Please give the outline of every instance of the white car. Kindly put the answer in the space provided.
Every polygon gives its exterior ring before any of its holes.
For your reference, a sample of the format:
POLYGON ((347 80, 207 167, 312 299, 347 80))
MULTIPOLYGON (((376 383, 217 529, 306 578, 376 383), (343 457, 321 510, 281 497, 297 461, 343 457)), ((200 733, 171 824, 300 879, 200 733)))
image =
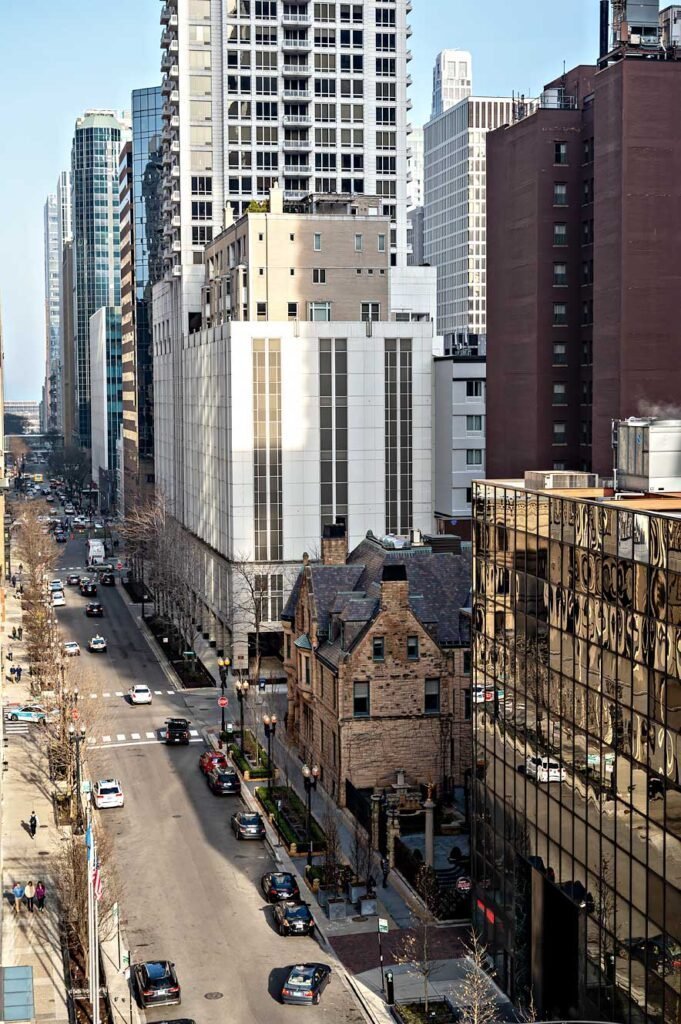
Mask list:
POLYGON ((66 603, 63 591, 54 591, 52 594, 52 606, 55 608, 60 607, 64 607, 66 603))
POLYGON ((64 513, 67 515, 71 515, 75 514, 75 510, 73 506, 70 504, 66 504, 64 507, 64 513))
POLYGON ((88 649, 92 652, 107 652, 107 641, 101 635, 97 634, 91 638, 88 644, 88 649))
POLYGON ((49 582, 49 590, 53 593, 59 591, 63 592, 64 588, 64 582, 60 579, 55 579, 49 582))
POLYGON ((525 763, 525 772, 528 777, 536 779, 537 782, 547 782, 545 783, 557 782, 561 783, 565 781, 566 775, 565 768, 561 766, 559 762, 553 759, 544 757, 528 757, 525 763))
POLYGON ((79 656, 81 652, 80 647, 78 643, 74 641, 66 641, 63 645, 64 654, 68 656, 79 656))
POLYGON ((115 808, 124 806, 124 796, 121 784, 117 779, 106 779, 95 782, 93 789, 93 801, 96 808, 101 809, 115 808))
POLYGON ((130 689, 129 694, 130 700, 132 704, 152 704, 152 693, 149 687, 143 684, 135 684, 130 689))

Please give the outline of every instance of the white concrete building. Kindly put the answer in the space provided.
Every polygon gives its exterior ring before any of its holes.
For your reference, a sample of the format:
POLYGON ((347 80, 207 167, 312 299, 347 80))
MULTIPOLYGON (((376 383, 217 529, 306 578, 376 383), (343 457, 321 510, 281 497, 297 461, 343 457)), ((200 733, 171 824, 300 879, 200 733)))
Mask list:
POLYGON ((43 421, 42 426, 44 430, 58 430, 61 422, 61 400, 59 335, 60 313, 60 279, 61 253, 59 243, 59 220, 56 194, 49 194, 44 205, 44 270, 45 292, 45 375, 43 395, 43 421))
POLYGON ((420 127, 414 127, 408 137, 407 162, 408 179, 407 184, 407 210, 422 206, 424 201, 423 195, 424 163, 424 129, 420 127))
POLYGON ((456 49, 447 49, 440 52, 437 56, 434 64, 431 118, 436 117, 472 94, 472 56, 468 51, 456 49))

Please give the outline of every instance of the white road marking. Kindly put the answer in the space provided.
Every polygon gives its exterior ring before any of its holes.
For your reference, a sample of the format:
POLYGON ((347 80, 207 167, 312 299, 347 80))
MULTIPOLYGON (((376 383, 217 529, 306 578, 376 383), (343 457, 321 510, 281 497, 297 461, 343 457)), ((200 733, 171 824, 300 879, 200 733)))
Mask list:
POLYGON ((141 738, 139 733, 132 733, 131 735, 131 739, 134 740, 140 740, 140 738, 141 738))
MULTIPOLYGON (((137 745, 155 745, 159 746, 162 745, 162 741, 158 739, 152 740, 128 741, 121 743, 111 743, 107 744, 107 749, 130 746, 137 745)), ((190 739, 190 743, 203 743, 202 737, 197 739, 190 739)), ((103 739, 107 739, 104 736, 103 739)))
POLYGON ((174 695, 176 691, 172 690, 168 690, 165 692, 169 695, 174 695))
POLYGON ((110 697, 110 693, 108 692, 104 692, 102 696, 106 698, 110 697))
POLYGON ((103 736, 102 739, 104 743, 110 743, 111 741, 111 736, 103 736))
POLYGON ((118 741, 125 741, 126 737, 125 734, 117 734, 117 736, 116 737, 118 741))
POLYGON ((162 691, 160 690, 156 690, 153 692, 157 695, 161 695, 162 693, 162 691))
POLYGON ((119 697, 123 696, 123 692, 121 691, 116 691, 115 694, 115 696, 119 697))
POLYGON ((156 738, 156 734, 153 732, 146 732, 146 734, 145 734, 147 739, 152 739, 156 738))
POLYGON ((91 699, 96 699, 98 695, 95 693, 91 693, 90 696, 91 699))
POLYGON ((191 730, 190 731, 190 736, 195 737, 199 735, 198 730, 193 729, 191 730))

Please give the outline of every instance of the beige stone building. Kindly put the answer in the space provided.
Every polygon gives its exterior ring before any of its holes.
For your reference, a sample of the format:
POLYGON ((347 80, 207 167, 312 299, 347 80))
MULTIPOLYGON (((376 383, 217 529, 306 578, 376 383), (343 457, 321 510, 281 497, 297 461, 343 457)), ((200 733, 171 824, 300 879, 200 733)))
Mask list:
POLYGON ((283 614, 285 666, 288 680, 288 730, 306 762, 319 765, 322 785, 343 806, 347 799, 347 784, 364 791, 391 786, 402 769, 410 783, 434 784, 439 793, 464 783, 471 752, 471 703, 469 651, 470 559, 462 554, 456 537, 406 541, 393 537, 379 539, 370 534, 348 555, 344 526, 325 526, 320 564, 305 563, 283 614))
POLYGON ((206 284, 204 288, 204 313, 207 326, 216 326, 230 320, 279 322, 290 320, 377 321, 389 319, 390 257, 390 220, 380 214, 379 199, 363 196, 311 196, 298 213, 283 213, 283 192, 275 187, 271 192, 267 212, 250 212, 229 226, 206 247, 206 284))

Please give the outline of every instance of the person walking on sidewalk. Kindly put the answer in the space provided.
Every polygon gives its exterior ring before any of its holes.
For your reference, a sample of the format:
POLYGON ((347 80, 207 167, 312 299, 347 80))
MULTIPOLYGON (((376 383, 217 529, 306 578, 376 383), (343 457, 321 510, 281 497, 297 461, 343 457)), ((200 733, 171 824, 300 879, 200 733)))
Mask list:
POLYGON ((35 891, 36 906, 39 911, 43 911, 44 909, 46 894, 46 890, 43 883, 40 879, 36 884, 35 891))
POLYGON ((17 666, 15 670, 15 679, 18 684, 21 680, 21 676, 23 670, 21 666, 17 666))
POLYGON ((382 875, 382 887, 387 889, 387 883, 390 870, 390 864, 388 858, 382 855, 380 863, 382 875))
POLYGON ((33 913, 34 905, 34 901, 36 893, 35 887, 33 882, 30 879, 25 888, 24 894, 26 899, 28 909, 30 913, 33 913))
POLYGON ((34 810, 33 810, 29 820, 29 828, 32 840, 36 838, 35 837, 38 825, 38 820, 34 810))
POLYGON ((21 910, 21 906, 24 895, 24 887, 18 882, 15 883, 12 889, 12 893, 14 898, 14 910, 16 914, 19 914, 21 910))
POLYGON ((12 588, 16 588, 16 575, 12 573, 11 580, 11 584, 12 588))
POLYGON ((22 642, 23 636, 23 626, 20 625, 18 628, 18 640, 22 642))
POLYGON ((12 661, 13 659, 13 652, 11 646, 8 649, 6 654, 7 660, 12 661))

